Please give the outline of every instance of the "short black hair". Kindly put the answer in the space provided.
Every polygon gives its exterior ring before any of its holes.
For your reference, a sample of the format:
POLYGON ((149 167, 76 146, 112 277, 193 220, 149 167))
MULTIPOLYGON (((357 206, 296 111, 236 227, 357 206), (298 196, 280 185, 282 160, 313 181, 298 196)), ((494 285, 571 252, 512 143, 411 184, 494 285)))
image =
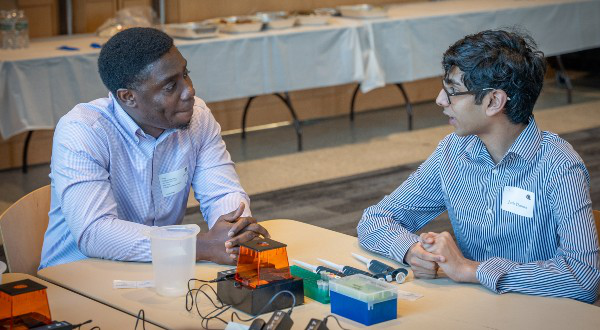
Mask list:
POLYGON ((107 41, 102 48, 98 60, 98 68, 100 76, 105 86, 116 96, 116 90, 123 88, 135 88, 137 84, 145 77, 144 71, 148 66, 156 61, 170 50, 173 46, 173 39, 165 33, 159 30, 152 28, 143 28, 130 28, 122 31, 116 34, 107 41))
MULTIPOLYGON (((453 44, 443 55, 442 64, 446 78, 453 67, 457 67, 464 72, 463 81, 468 90, 476 90, 486 88, 502 89, 510 98, 505 107, 505 113, 513 124, 527 124, 543 85, 543 81, 546 70, 546 62, 543 53, 537 49, 535 41, 525 33, 517 31, 495 30, 487 30, 473 35, 469 35, 453 44)), ((481 104, 486 92, 484 91, 475 96, 476 104, 481 104)))

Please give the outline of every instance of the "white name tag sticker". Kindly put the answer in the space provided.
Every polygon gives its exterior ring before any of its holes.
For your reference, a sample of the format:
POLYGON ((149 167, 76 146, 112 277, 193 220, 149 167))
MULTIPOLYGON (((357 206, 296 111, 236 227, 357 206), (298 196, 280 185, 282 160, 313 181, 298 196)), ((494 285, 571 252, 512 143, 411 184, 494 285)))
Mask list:
POLYGON ((535 193, 530 192, 516 187, 506 186, 503 188, 502 203, 501 209, 519 215, 526 217, 533 218, 533 213, 535 198, 535 193))
POLYGON ((187 167, 171 172, 162 174, 159 175, 159 180, 163 197, 168 197, 173 195, 181 191, 186 187, 189 175, 187 167))

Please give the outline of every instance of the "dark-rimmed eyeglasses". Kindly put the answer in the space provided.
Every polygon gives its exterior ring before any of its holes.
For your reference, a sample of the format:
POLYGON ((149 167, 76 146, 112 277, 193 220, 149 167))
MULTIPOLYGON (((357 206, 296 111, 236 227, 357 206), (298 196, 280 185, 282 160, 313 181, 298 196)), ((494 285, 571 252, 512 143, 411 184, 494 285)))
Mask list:
MULTIPOLYGON (((459 92, 449 92, 443 84, 442 83, 442 88, 446 94, 447 96, 448 104, 451 104, 451 100, 450 98, 451 96, 468 95, 475 95, 481 92, 486 91, 495 90, 495 88, 483 88, 478 90, 474 90, 459 92)), ((510 97, 506 97, 508 98, 506 99, 510 101, 510 97)))

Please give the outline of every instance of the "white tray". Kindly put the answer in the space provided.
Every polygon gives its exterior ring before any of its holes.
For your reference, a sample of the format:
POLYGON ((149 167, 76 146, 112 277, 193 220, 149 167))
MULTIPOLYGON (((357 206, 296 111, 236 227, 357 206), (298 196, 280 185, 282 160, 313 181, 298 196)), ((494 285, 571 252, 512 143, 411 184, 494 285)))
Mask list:
POLYGON ((380 18, 387 17, 387 11, 384 7, 374 6, 367 4, 359 4, 361 5, 342 6, 338 7, 342 16, 346 17, 361 18, 380 18))
POLYGON ((214 24, 218 24, 220 32, 231 33, 248 33, 262 31, 263 23, 261 19, 255 16, 232 16, 230 17, 212 19, 204 22, 209 22, 214 24))
POLYGON ((293 27, 296 23, 296 17, 290 16, 288 12, 282 11, 275 12, 259 12, 255 15, 260 18, 265 23, 268 28, 273 29, 284 29, 293 27))
POLYGON ((172 37, 176 38, 189 39, 193 39, 212 38, 217 36, 218 32, 218 26, 210 24, 205 24, 197 22, 192 22, 188 23, 184 23, 166 24, 162 26, 163 31, 172 37))
POLYGON ((289 18, 271 20, 267 23, 267 27, 273 29, 284 29, 293 27, 296 23, 296 18, 294 17, 287 17, 289 18))
POLYGON ((316 26, 329 24, 330 16, 326 15, 299 15, 295 17, 297 17, 298 23, 300 25, 305 25, 316 26))

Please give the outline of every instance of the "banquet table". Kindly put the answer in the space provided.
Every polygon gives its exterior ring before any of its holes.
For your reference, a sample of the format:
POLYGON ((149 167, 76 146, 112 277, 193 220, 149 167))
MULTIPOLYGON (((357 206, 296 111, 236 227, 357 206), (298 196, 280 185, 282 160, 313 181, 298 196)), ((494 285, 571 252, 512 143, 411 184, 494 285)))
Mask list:
MULTIPOLYGON (((478 284, 456 283, 446 277, 428 280, 424 279, 414 279, 411 270, 404 284, 392 284, 398 288, 397 319, 373 325, 372 329, 597 329, 600 325, 600 307, 565 298, 551 298, 512 293, 499 295, 478 284)), ((125 289, 113 289, 113 280, 144 281, 153 279, 152 265, 148 263, 124 262, 95 259, 85 259, 78 261, 46 268, 39 271, 37 276, 83 295, 133 315, 141 309, 145 310, 146 320, 156 325, 171 329, 199 329, 202 321, 195 309, 186 311, 186 297, 162 297, 151 288, 125 289)), ((277 219, 261 222, 273 239, 286 244, 288 260, 295 259, 315 265, 321 264, 316 258, 322 258, 341 264, 365 270, 364 265, 353 258, 351 253, 355 253, 382 261, 399 268, 398 263, 362 249, 355 237, 293 220, 277 219)), ((312 317, 321 319, 330 314, 330 306, 305 297, 304 305, 294 307, 291 317, 294 322, 293 329, 304 329, 312 317)), ((206 262, 200 262, 196 264, 196 278, 204 280, 215 279, 217 272, 233 267, 206 262)), ((197 307, 202 315, 206 315, 215 308, 204 295, 200 294, 197 307)), ((343 327, 349 329, 368 328, 360 323, 338 316, 343 327)), ((212 329, 224 328, 225 324, 213 320, 209 324, 212 329)), ((221 316, 225 321, 231 320, 233 309, 224 312, 221 316)), ((328 324, 329 329, 339 329, 331 319, 328 324)), ((215 295, 206 289, 209 298, 215 299, 215 295)), ((270 313, 260 317, 266 320, 270 317, 270 313)), ((238 311, 243 319, 249 316, 238 311)), ((247 325, 251 322, 241 322, 247 325)))

